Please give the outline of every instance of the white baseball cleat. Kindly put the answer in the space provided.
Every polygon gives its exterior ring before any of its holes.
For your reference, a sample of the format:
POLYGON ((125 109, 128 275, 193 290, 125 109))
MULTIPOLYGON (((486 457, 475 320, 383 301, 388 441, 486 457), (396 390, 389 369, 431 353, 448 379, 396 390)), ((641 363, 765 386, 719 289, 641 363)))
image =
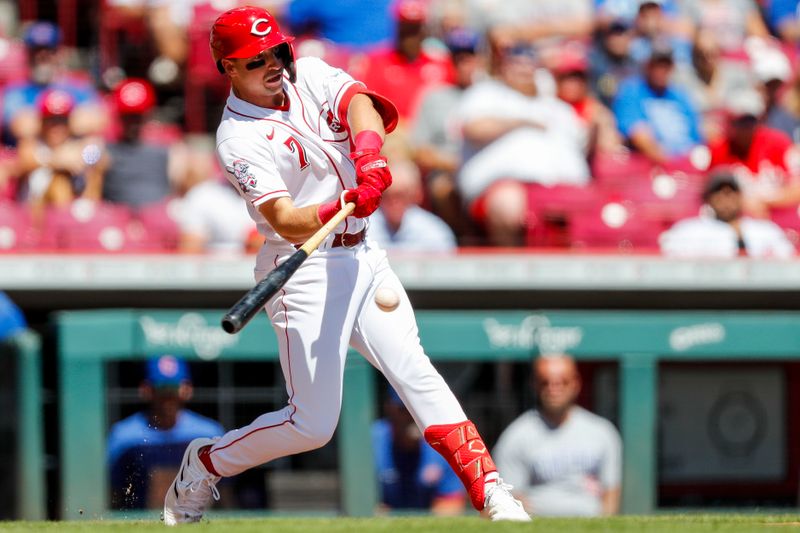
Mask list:
POLYGON ((172 526, 182 523, 198 522, 202 517, 212 498, 218 501, 220 497, 216 484, 221 478, 209 472, 199 459, 198 452, 202 447, 214 444, 217 439, 205 438, 196 438, 189 443, 184 454, 179 472, 170 487, 165 497, 163 516, 165 525, 172 526))
POLYGON ((512 486, 503 482, 502 479, 498 478, 496 484, 487 488, 484 506, 484 512, 491 521, 531 521, 530 515, 525 511, 521 502, 514 497, 511 492, 512 486))

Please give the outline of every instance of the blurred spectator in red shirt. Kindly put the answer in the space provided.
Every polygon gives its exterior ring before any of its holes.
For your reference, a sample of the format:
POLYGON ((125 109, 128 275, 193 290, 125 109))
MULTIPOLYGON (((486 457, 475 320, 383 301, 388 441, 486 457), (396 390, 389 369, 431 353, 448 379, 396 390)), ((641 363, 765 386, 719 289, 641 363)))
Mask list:
POLYGON ((69 92, 51 88, 42 95, 39 111, 40 117, 40 129, 36 136, 21 139, 18 146, 19 172, 22 179, 18 193, 19 200, 32 204, 37 214, 41 214, 41 209, 47 206, 65 206, 80 196, 95 200, 99 198, 102 171, 106 163, 103 145, 99 138, 77 136, 69 121, 75 108, 75 101, 69 92))
POLYGON ((585 51, 579 46, 566 46, 561 49, 552 71, 556 81, 556 96, 563 101, 570 105, 586 128, 588 135, 586 151, 589 159, 598 151, 609 152, 614 152, 622 148, 622 139, 616 128, 616 124, 613 114, 591 93, 588 78, 588 72, 589 66, 585 51))
POLYGON ((717 173, 710 176, 703 193, 704 209, 700 216, 681 220, 660 236, 661 252, 668 256, 687 258, 732 258, 738 256, 786 258, 795 256, 796 250, 782 229, 772 221, 752 218, 745 215, 743 195, 735 177, 727 173, 717 173))
POLYGON ((783 133, 761 124, 760 119, 766 109, 761 94, 753 89, 732 94, 726 110, 728 119, 726 135, 717 142, 710 145, 711 159, 710 168, 728 167, 735 174, 743 188, 746 212, 754 216, 767 217, 771 208, 786 207, 800 203, 800 177, 798 155, 789 137, 783 133))
POLYGON ((450 53, 455 70, 455 83, 431 89, 424 94, 410 130, 410 142, 414 149, 414 159, 421 169, 433 212, 443 218, 458 235, 464 235, 469 230, 455 182, 455 175, 461 163, 461 134, 456 111, 465 91, 477 80, 486 75, 484 57, 478 50, 479 36, 471 30, 462 28, 450 31, 443 37, 450 53))
POLYGON ((421 94, 427 89, 437 85, 451 82, 454 78, 453 67, 446 52, 426 48, 423 44, 428 34, 425 25, 427 18, 427 4, 421 0, 399 0, 395 6, 394 13, 397 26, 397 33, 394 46, 370 52, 353 63, 351 70, 354 77, 361 80, 371 89, 383 95, 395 103, 402 121, 408 121, 412 116, 421 94))
POLYGON ((24 29, 23 40, 27 49, 28 71, 28 78, 11 83, 4 89, 2 97, 2 120, 4 131, 4 141, 9 144, 14 144, 23 137, 33 135, 38 127, 38 109, 43 94, 51 88, 68 93, 76 106, 74 118, 75 127, 84 132, 99 133, 106 124, 100 120, 105 115, 96 112, 96 107, 99 103, 99 97, 87 77, 82 77, 67 70, 64 55, 65 51, 61 49, 61 33, 58 27, 49 22, 39 21, 31 24, 24 29), (81 108, 90 108, 86 112, 81 112, 81 108))

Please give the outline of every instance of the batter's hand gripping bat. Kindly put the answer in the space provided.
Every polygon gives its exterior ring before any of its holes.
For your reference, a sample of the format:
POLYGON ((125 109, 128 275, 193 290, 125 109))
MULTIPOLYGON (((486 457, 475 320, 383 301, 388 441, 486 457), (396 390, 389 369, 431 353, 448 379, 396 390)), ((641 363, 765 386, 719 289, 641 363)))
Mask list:
POLYGON ((338 225, 355 209, 355 203, 348 203, 316 232, 293 254, 284 262, 269 273, 232 306, 223 318, 221 323, 223 330, 230 334, 234 334, 238 332, 254 317, 288 280, 308 257, 334 229, 338 225))

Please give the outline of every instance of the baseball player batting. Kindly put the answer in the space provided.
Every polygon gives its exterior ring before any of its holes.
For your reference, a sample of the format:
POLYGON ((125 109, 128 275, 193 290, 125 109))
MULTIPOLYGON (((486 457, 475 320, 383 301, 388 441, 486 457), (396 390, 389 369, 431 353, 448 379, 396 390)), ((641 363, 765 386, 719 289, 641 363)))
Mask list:
POLYGON ((341 71, 316 58, 295 59, 291 38, 283 33, 269 11, 255 7, 241 7, 218 16, 211 33, 212 54, 220 73, 229 78, 232 89, 217 132, 217 154, 231 181, 247 201, 248 210, 266 241, 257 257, 255 274, 258 281, 289 257, 348 202, 356 208, 320 245, 265 307, 276 333, 289 401, 283 409, 261 415, 249 425, 229 432, 217 439, 196 439, 187 446, 179 473, 165 496, 164 520, 167 525, 199 521, 212 498, 218 499, 217 481, 274 459, 321 447, 331 439, 339 418, 346 353, 351 345, 383 373, 405 403, 428 443, 442 454, 461 479, 475 508, 493 520, 531 520, 500 478, 480 434, 420 346, 414 313, 401 283, 389 265, 384 251, 368 238, 368 218, 376 209, 392 178, 385 158, 380 155, 384 137, 398 123, 395 105, 341 71), (376 305, 375 294, 393 291, 401 300, 392 310, 376 305))

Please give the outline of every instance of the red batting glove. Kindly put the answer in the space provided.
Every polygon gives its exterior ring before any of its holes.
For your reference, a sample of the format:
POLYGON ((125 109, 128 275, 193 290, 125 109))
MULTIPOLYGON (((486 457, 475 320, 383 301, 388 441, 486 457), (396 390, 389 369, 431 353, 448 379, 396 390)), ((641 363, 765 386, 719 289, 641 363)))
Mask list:
POLYGON ((331 218, 343 208, 345 201, 345 190, 340 197, 329 202, 320 204, 317 209, 317 214, 320 221, 324 226, 331 218))
POLYGON ((382 193, 371 185, 364 183, 353 189, 345 190, 343 197, 345 202, 353 202, 356 206, 353 212, 353 216, 360 218, 364 218, 370 216, 379 206, 382 193))
POLYGON ((356 170, 356 180, 358 185, 366 183, 382 192, 392 184, 392 177, 388 167, 387 159, 379 154, 383 141, 377 132, 370 130, 365 130, 356 135, 354 143, 355 150, 349 155, 354 162, 356 170))

